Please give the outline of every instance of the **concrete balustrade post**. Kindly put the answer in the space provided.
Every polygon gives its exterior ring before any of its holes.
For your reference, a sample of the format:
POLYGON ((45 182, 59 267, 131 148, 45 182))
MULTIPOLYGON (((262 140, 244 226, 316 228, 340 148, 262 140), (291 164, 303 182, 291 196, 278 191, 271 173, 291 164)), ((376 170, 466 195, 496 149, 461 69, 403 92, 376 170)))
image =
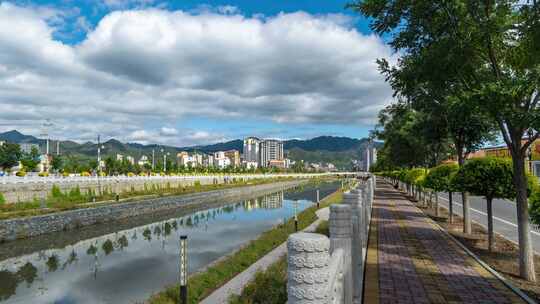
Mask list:
POLYGON ((330 251, 331 253, 338 249, 343 249, 343 264, 344 262, 343 280, 344 304, 353 304, 353 284, 352 259, 351 255, 352 247, 352 234, 353 230, 352 223, 352 211, 350 206, 342 204, 340 205, 334 205, 330 206, 329 230, 330 230, 330 251))
POLYGON ((329 248, 330 250, 330 241, 326 236, 318 234, 300 232, 290 235, 287 242, 288 256, 288 279, 287 284, 288 304, 319 304, 328 303, 329 294, 328 287, 330 276, 328 266, 330 259, 329 248))
POLYGON ((353 280, 353 300, 355 303, 360 300, 362 293, 362 288, 361 290, 363 275, 363 259, 364 255, 363 248, 364 236, 363 229, 363 217, 364 213, 362 209, 362 203, 361 199, 362 195, 362 191, 357 189, 352 189, 350 192, 343 195, 343 203, 350 206, 352 210, 352 244, 351 249, 353 280))

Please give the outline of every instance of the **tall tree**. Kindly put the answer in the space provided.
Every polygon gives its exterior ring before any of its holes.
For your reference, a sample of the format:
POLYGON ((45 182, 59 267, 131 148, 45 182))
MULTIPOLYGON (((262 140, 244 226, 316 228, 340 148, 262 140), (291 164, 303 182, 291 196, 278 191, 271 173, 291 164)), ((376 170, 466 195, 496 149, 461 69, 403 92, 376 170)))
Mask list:
POLYGON ((17 165, 19 160, 21 159, 22 153, 18 144, 8 143, 4 143, 4 144, 0 146, 0 168, 6 169, 8 170, 17 165))
POLYGON ((482 109, 496 122, 511 153, 515 175, 513 180, 517 195, 516 200, 518 220, 518 230, 520 249, 520 274, 523 278, 534 281, 535 276, 527 207, 527 187, 524 160, 528 147, 539 136, 540 120, 539 95, 540 81, 540 7, 537 1, 501 0, 414 1, 392 0, 365 0, 351 5, 371 19, 371 28, 380 34, 391 34, 390 43, 394 49, 403 53, 402 59, 421 63, 438 58, 442 64, 431 64, 432 72, 442 84, 454 91, 453 96, 458 96, 475 104, 482 109))

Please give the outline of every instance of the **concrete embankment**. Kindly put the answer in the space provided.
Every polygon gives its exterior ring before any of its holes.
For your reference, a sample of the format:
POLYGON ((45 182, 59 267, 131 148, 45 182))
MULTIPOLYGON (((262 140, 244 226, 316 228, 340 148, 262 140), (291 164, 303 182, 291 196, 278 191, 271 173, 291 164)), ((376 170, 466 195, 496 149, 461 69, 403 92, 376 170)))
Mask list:
POLYGON ((110 222, 136 216, 181 208, 194 205, 215 202, 236 197, 258 196, 293 187, 306 182, 306 180, 297 180, 293 181, 281 182, 252 186, 238 187, 179 196, 175 196, 144 200, 104 206, 68 211, 52 214, 32 217, 0 221, 0 242, 31 237, 59 231, 75 229, 81 227, 101 223, 110 222))

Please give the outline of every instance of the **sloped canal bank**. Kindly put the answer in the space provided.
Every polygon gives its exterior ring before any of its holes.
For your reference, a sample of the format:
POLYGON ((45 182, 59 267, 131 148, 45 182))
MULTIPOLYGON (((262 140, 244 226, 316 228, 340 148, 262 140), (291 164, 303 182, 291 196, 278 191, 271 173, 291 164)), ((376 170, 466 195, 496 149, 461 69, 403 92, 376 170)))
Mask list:
POLYGON ((339 183, 327 183, 319 186, 306 185, 301 189, 276 192, 265 196, 207 206, 202 210, 186 210, 156 218, 147 218, 144 224, 136 217, 129 228, 129 223, 102 224, 67 233, 59 233, 55 235, 78 234, 91 235, 65 245, 52 235, 7 243, 0 245, 13 247, 8 251, 26 253, 4 259, 0 264, 0 303, 131 303, 144 300, 151 294, 178 280, 178 239, 181 234, 189 235, 189 272, 196 271, 225 255, 287 218, 293 215, 293 199, 298 199, 298 211, 304 210, 314 202, 316 188, 321 188, 321 198, 339 188, 339 183), (33 252, 28 241, 35 243, 51 243, 49 247, 42 244, 33 252))

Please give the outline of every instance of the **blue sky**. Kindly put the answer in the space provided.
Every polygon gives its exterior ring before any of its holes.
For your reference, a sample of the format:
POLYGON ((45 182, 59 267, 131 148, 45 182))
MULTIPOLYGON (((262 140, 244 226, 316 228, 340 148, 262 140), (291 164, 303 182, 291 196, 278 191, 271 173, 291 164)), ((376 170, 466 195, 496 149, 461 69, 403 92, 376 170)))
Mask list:
POLYGON ((377 71, 375 59, 383 57, 393 61, 396 57, 381 39, 371 34, 365 19, 345 7, 348 1, 232 1, 87 0, 33 1, 0 1, 0 51, 8 55, 0 57, 0 105, 9 110, 0 114, 0 131, 15 129, 38 136, 43 119, 49 118, 54 124, 50 133, 59 138, 83 141, 93 139, 99 134, 127 141, 181 145, 204 144, 250 136, 289 138, 309 138, 321 135, 364 137, 373 126, 378 111, 392 100, 391 91, 377 71))

